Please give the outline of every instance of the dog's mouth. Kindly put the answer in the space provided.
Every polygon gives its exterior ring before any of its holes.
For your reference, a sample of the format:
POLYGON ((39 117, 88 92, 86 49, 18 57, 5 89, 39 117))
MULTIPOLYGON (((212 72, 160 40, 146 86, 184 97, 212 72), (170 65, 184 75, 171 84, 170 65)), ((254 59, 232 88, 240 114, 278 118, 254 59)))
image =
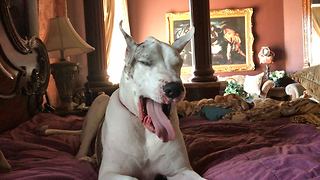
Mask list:
POLYGON ((172 125, 169 119, 170 114, 171 104, 161 104, 156 102, 149 98, 141 97, 140 96, 139 105, 139 116, 140 120, 148 130, 156 134, 163 142, 167 142, 173 140, 175 137, 175 133, 172 125))

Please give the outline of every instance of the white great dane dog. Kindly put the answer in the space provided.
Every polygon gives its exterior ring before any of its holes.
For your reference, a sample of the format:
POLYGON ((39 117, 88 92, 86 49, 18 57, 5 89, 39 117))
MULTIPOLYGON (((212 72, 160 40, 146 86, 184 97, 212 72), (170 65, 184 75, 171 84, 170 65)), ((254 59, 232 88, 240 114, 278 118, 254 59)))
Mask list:
POLYGON ((180 73, 183 61, 179 54, 194 35, 194 28, 191 28, 188 34, 175 41, 172 46, 149 36, 143 43, 137 44, 121 27, 122 22, 120 22, 120 29, 123 34, 127 44, 127 50, 125 60, 125 66, 123 70, 119 89, 115 91, 109 99, 109 96, 100 96, 94 101, 87 114, 82 131, 81 144, 79 151, 76 157, 80 158, 87 156, 88 150, 91 142, 97 133, 97 142, 102 141, 102 145, 97 143, 97 149, 98 159, 102 158, 99 173, 99 179, 104 180, 153 180, 156 176, 160 174, 164 176, 169 180, 204 180, 197 173, 193 171, 189 161, 185 144, 179 126, 176 104, 184 99, 185 95, 185 89, 180 78, 180 73), (105 119, 102 123, 100 118, 104 116, 104 107, 107 107, 105 113, 105 119))

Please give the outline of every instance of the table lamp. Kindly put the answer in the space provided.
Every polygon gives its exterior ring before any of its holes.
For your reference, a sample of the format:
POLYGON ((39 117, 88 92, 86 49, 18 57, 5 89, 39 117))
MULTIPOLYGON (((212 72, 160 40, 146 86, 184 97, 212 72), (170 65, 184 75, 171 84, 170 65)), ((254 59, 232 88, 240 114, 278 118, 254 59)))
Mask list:
POLYGON ((73 55, 77 55, 87 53, 94 51, 94 48, 89 45, 80 37, 71 24, 69 18, 65 17, 57 17, 55 18, 51 18, 49 24, 49 31, 44 41, 50 58, 60 58, 60 61, 51 64, 51 73, 53 76, 59 95, 59 97, 62 103, 59 108, 63 109, 72 110, 73 108, 72 102, 74 82, 75 76, 78 71, 78 63, 67 60, 69 56, 73 55))
POLYGON ((266 75, 266 79, 269 79, 270 71, 270 64, 274 63, 273 62, 273 61, 275 54, 273 51, 271 51, 269 47, 265 46, 263 46, 258 54, 259 60, 260 60, 260 64, 266 64, 266 70, 265 68, 266 75))

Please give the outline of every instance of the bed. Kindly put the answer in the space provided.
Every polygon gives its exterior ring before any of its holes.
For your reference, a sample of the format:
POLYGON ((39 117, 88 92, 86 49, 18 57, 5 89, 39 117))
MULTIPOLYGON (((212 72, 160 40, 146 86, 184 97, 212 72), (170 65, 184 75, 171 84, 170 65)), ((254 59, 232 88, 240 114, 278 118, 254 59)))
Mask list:
MULTIPOLYGON (((278 101, 270 99, 257 100, 249 104, 233 94, 226 96, 216 96, 211 98, 194 101, 184 101, 178 104, 178 112, 180 116, 180 127, 184 137, 192 167, 202 176, 209 180, 218 179, 228 180, 273 179, 320 179, 320 105, 316 102, 309 99, 298 99, 294 101, 278 101)), ((81 129, 84 117, 71 115, 63 117, 50 113, 43 113, 43 102, 49 79, 49 60, 45 49, 41 41, 36 38, 25 40, 21 39, 15 30, 5 1, 0 1, 0 10, 1 16, 0 31, 1 35, 0 42, 0 106, 0 179, 9 180, 16 180, 57 179, 61 180, 78 179, 97 180, 98 166, 87 161, 79 160, 74 157, 80 144, 80 137, 76 136, 59 134, 43 136, 40 129, 44 124, 54 129, 77 130, 81 129)))
MULTIPOLYGON (((319 178, 320 168, 320 115, 314 112, 319 110, 319 105, 309 100, 294 104, 292 109, 308 106, 308 112, 296 111, 294 116, 283 117, 281 114, 279 118, 269 118, 257 117, 256 112, 245 111, 248 117, 254 118, 231 120, 232 116, 223 116, 223 120, 219 119, 214 120, 212 115, 193 115, 180 118, 180 127, 185 139, 191 164, 195 171, 207 179, 287 179, 314 179, 319 178)), ((51 128, 71 130, 77 130, 81 129, 84 118, 72 115, 62 117, 49 113, 40 113, 13 129, 0 134, 0 149, 12 169, 5 169, 2 163, 0 178, 8 180, 27 179, 97 179, 98 167, 87 161, 79 160, 74 157, 80 144, 80 138, 76 136, 59 134, 47 136, 41 135, 40 127, 47 124, 51 128)), ((200 103, 203 107, 214 108, 222 107, 221 102, 208 102, 216 99, 202 99, 207 102, 198 103, 191 109, 197 109, 200 103)), ((185 106, 182 102, 180 110, 184 110, 185 106)), ((268 106, 268 110, 273 110, 277 106, 272 107, 268 106)), ((241 108, 239 104, 230 109, 241 108)), ((264 115, 269 116, 270 112, 264 115)), ((238 115, 233 112, 233 116, 238 115)), ((183 102, 187 104, 192 102, 183 102)), ((279 102, 283 106, 283 102, 279 102)))

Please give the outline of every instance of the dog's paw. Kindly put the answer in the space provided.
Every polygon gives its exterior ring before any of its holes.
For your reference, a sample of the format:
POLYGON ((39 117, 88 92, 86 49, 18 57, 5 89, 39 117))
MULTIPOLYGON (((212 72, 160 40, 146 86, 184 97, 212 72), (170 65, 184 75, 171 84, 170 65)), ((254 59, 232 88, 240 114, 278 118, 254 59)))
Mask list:
POLYGON ((39 134, 43 136, 47 135, 46 132, 46 130, 50 127, 48 125, 44 125, 40 127, 39 130, 39 134))
POLYGON ((82 157, 77 159, 82 160, 89 161, 90 163, 97 164, 97 158, 96 160, 95 156, 90 157, 86 156, 82 157))

